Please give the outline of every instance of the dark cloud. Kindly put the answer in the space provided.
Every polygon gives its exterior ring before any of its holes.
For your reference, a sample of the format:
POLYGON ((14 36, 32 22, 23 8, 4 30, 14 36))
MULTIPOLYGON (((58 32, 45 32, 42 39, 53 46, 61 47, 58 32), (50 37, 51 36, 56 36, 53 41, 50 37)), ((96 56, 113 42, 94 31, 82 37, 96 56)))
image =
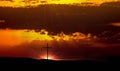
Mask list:
POLYGON ((120 7, 109 7, 105 6, 93 7, 80 7, 76 6, 60 5, 55 5, 57 6, 51 5, 52 6, 46 5, 42 5, 35 8, 0 8, 0 18, 5 20, 6 22, 4 24, 0 25, 1 28, 6 28, 23 29, 40 29, 44 28, 50 30, 48 31, 57 32, 65 30, 63 31, 66 32, 74 32, 78 31, 87 33, 90 32, 96 33, 101 32, 108 30, 117 30, 118 32, 118 28, 110 26, 107 25, 107 24, 116 22, 120 22, 119 20, 120 18, 120 7))

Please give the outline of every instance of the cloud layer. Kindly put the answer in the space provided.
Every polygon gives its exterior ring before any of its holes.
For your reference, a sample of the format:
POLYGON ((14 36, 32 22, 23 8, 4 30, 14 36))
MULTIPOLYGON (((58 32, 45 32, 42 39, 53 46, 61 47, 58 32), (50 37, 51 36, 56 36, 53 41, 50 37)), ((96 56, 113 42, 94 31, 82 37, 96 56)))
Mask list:
POLYGON ((78 4, 85 3, 89 4, 88 3, 90 4, 91 3, 95 5, 99 5, 105 2, 115 2, 120 0, 101 0, 103 1, 99 0, 88 0, 90 1, 86 0, 26 0, 28 1, 24 0, 1 0, 0 2, 0 6, 5 7, 20 7, 33 6, 37 6, 41 4, 72 4, 77 3, 78 4))

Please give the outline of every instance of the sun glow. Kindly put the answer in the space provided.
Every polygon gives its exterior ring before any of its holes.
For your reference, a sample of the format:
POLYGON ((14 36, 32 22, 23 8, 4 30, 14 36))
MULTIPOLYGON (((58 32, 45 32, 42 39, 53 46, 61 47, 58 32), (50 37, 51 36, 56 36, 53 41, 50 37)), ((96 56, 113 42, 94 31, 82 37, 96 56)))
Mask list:
POLYGON ((40 59, 44 59, 53 60, 58 60, 54 57, 56 56, 50 55, 49 55, 47 59, 47 55, 42 55, 41 54, 40 59))

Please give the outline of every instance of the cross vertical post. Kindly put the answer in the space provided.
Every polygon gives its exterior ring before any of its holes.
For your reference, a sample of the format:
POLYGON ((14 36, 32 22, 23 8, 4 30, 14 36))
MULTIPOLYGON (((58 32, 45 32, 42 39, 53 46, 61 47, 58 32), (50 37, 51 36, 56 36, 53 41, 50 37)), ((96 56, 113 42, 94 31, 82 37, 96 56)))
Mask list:
POLYGON ((49 57, 49 48, 51 47, 48 46, 48 42, 46 48, 45 46, 46 50, 46 58, 48 61, 49 57))
POLYGON ((48 47, 49 49, 48 44, 47 42, 47 47, 46 48, 47 52, 46 50, 47 58, 48 61, 48 55, 49 57, 48 51, 48 47))

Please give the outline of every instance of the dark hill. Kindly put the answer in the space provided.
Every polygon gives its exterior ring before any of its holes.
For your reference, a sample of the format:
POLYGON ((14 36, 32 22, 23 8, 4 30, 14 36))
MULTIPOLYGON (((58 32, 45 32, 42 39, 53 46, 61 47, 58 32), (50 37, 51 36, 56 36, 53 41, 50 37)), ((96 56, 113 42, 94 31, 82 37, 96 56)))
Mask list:
POLYGON ((58 61, 54 60, 56 61, 52 60, 48 60, 44 59, 38 60, 30 58, 14 58, 10 57, 12 58, 6 57, 2 58, 1 56, 0 60, 0 64, 64 64, 68 65, 66 64, 70 65, 74 65, 79 64, 77 65, 91 64, 109 64, 116 63, 120 63, 120 57, 112 57, 104 58, 104 60, 62 60, 58 61))

